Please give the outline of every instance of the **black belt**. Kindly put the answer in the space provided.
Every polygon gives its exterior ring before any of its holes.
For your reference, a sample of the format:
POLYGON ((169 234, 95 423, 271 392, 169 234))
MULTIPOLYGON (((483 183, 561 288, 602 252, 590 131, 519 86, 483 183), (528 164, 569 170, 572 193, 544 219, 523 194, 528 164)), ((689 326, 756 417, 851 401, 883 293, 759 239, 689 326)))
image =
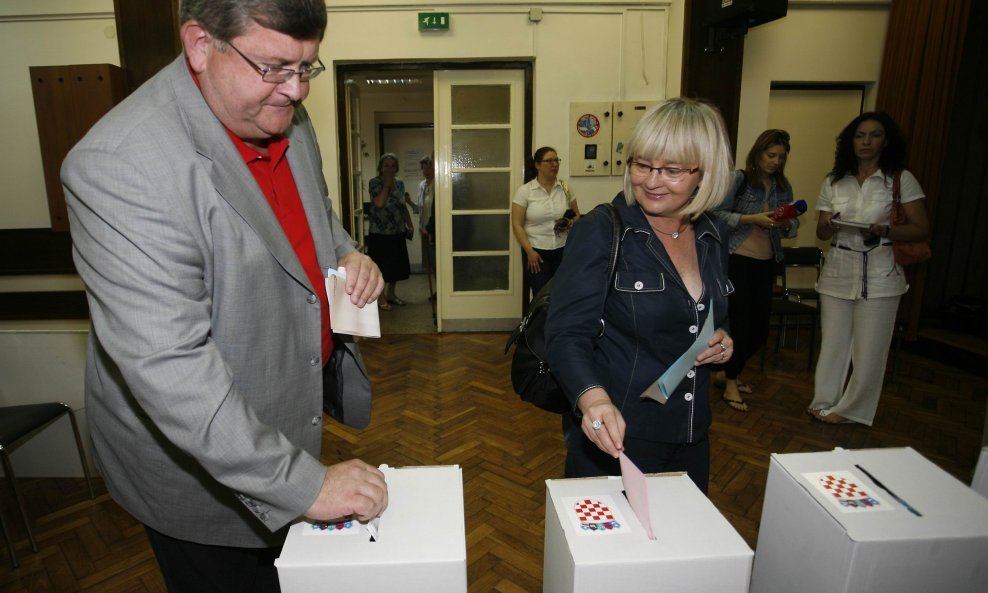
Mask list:
POLYGON ((862 270, 862 298, 867 300, 868 296, 867 285, 868 263, 868 253, 877 247, 893 245, 891 241, 885 241, 872 246, 868 250, 861 251, 832 242, 831 246, 839 249, 859 253, 863 256, 862 270))

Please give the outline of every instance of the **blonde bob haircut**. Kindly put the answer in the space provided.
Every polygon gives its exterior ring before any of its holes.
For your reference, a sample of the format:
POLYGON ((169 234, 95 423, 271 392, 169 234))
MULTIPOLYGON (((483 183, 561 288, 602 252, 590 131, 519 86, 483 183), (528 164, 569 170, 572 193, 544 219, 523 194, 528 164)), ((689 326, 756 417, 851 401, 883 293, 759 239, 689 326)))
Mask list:
MULTIPOLYGON (((627 147, 628 161, 635 159, 651 162, 657 161, 679 164, 684 167, 699 167, 700 183, 693 197, 680 209, 679 214, 695 219, 703 212, 719 205, 730 190, 733 164, 730 146, 722 116, 715 107, 707 103, 685 98, 674 98, 660 102, 646 113, 631 133, 627 147)), ((631 188, 630 167, 626 167, 624 177, 625 198, 630 207, 637 203, 631 188)))

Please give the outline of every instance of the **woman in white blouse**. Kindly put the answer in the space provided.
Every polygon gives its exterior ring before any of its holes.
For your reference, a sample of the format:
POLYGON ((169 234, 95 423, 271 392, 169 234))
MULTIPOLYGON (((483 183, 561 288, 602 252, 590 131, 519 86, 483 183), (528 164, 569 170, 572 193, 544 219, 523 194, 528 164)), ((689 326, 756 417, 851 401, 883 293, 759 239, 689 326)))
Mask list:
POLYGON ((886 362, 894 328, 900 298, 908 289, 902 267, 894 262, 892 241, 920 241, 928 236, 928 222, 923 191, 912 174, 904 169, 906 150, 905 140, 897 124, 884 112, 868 112, 857 117, 838 135, 834 167, 823 184, 817 206, 820 212, 816 232, 818 238, 832 242, 816 288, 820 294, 822 341, 815 377, 815 395, 808 411, 815 419, 830 424, 851 423, 872 424, 881 392, 886 362), (907 220, 904 225, 889 226, 895 176, 900 178, 900 194, 907 220))
POLYGON ((565 182, 557 178, 561 160, 553 148, 546 146, 538 149, 532 157, 537 176, 519 188, 512 202, 512 226, 514 234, 525 254, 525 273, 533 295, 537 294, 555 273, 562 259, 563 251, 570 226, 580 215, 576 199, 565 182))

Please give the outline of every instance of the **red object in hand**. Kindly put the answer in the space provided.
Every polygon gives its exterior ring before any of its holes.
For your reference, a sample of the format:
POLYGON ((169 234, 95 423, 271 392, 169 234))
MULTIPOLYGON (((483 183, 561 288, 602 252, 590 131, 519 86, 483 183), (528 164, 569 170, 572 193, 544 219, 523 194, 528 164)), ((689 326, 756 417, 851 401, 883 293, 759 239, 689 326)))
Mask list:
POLYGON ((774 212, 771 217, 774 220, 785 220, 794 218, 804 213, 807 209, 807 203, 803 200, 799 200, 791 204, 784 204, 778 207, 774 212))

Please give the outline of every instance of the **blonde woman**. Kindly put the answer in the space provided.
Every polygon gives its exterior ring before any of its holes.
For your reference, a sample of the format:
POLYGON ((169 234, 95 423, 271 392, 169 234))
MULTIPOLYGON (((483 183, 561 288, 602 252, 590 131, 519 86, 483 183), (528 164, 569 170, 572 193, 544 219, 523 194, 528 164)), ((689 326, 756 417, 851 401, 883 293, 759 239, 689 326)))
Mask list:
POLYGON ((546 328, 548 363, 574 408, 564 416, 564 437, 567 448, 566 477, 619 475, 618 454, 623 451, 645 472, 686 471, 702 491, 708 490, 709 444, 707 433, 711 420, 708 392, 709 364, 728 362, 733 352, 732 340, 726 331, 730 285, 727 274, 728 233, 724 222, 706 212, 719 204, 729 187, 732 164, 729 144, 721 116, 713 106, 680 97, 659 103, 642 118, 629 139, 624 189, 612 202, 623 223, 614 285, 607 286, 607 264, 613 232, 609 215, 597 208, 573 227, 564 259, 553 281, 553 299, 546 328), (710 314, 713 332, 665 403, 641 396, 678 358, 695 345, 710 314))

